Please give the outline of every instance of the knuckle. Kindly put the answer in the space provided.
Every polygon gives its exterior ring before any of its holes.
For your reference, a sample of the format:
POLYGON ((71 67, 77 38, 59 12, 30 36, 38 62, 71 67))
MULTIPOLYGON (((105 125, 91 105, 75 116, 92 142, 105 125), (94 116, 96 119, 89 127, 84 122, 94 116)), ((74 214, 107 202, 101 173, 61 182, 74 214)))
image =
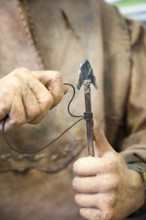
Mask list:
POLYGON ((6 104, 5 100, 0 100, 1 104, 0 105, 0 115, 5 114, 6 114, 8 109, 7 108, 7 102, 6 104))
POLYGON ((35 102, 34 105, 28 106, 27 104, 25 107, 25 114, 26 120, 27 122, 31 122, 31 121, 36 119, 36 118, 40 117, 40 116, 43 112, 43 111, 37 103, 37 106, 35 102))
POLYGON ((33 108, 31 109, 29 109, 26 114, 26 118, 27 122, 30 122, 34 120, 39 117, 41 113, 40 108, 34 108, 36 109, 33 108))
POLYGON ((106 205, 105 206, 102 210, 101 213, 101 219, 104 220, 111 220, 115 219, 114 216, 115 218, 115 213, 114 215, 115 211, 114 207, 110 207, 106 205))
POLYGON ((53 106, 54 102, 54 98, 51 96, 47 97, 42 99, 44 100, 42 100, 38 103, 40 108, 40 114, 45 115, 46 115, 50 108, 51 109, 53 106))
POLYGON ((64 94, 63 90, 61 90, 57 97, 56 103, 57 102, 58 103, 62 98, 64 94))
MULTIPOLYGON (((53 71, 51 75, 52 77, 51 76, 53 84, 54 82, 57 83, 55 82, 59 83, 57 82, 61 83, 60 82, 62 83, 62 77, 60 72, 58 71, 53 71)), ((49 72, 49 74, 50 74, 50 73, 49 72)))
POLYGON ((62 77, 60 72, 59 71, 55 71, 54 73, 56 80, 62 80, 62 77))
POLYGON ((62 99, 64 94, 62 89, 57 95, 52 94, 54 95, 53 103, 53 107, 57 105, 62 99))
POLYGON ((48 96, 46 96, 43 101, 44 105, 44 109, 49 108, 53 105, 54 101, 54 99, 52 95, 48 96))
POLYGON ((25 68, 18 67, 18 68, 14 70, 14 71, 10 73, 8 77, 10 77, 10 84, 11 88, 13 91, 14 92, 18 90, 24 86, 24 82, 28 81, 27 80, 27 76, 26 72, 28 73, 29 71, 25 68))
POLYGON ((19 67, 15 69, 11 74, 14 78, 14 82, 21 81, 23 80, 24 82, 24 80, 27 81, 29 77, 32 77, 32 75, 30 71, 31 70, 26 69, 28 68, 23 67, 19 67))
POLYGON ((109 210, 105 210, 103 216, 103 218, 101 219, 106 220, 113 220, 113 211, 109 210))
POLYGON ((114 174, 109 174, 105 176, 103 180, 103 181, 100 182, 100 186, 98 182, 97 181, 98 188, 102 188, 100 189, 109 193, 116 193, 118 191, 120 183, 119 185, 119 179, 118 175, 114 174), (108 178, 108 183, 107 181, 108 178))
POLYGON ((20 72, 24 72, 28 71, 28 69, 24 67, 19 67, 15 69, 14 72, 17 72, 15 73, 20 72))
POLYGON ((109 185, 111 190, 115 192, 119 191, 118 190, 119 184, 119 177, 116 175, 112 177, 110 181, 110 184, 109 185))
POLYGON ((111 184, 115 187, 117 187, 119 184, 119 176, 117 174, 113 174, 111 180, 111 184))
POLYGON ((106 202, 108 209, 112 210, 115 206, 116 202, 116 196, 113 192, 111 196, 110 194, 107 200, 107 204, 106 202))
POLYGON ((15 69, 12 73, 13 74, 15 74, 15 76, 20 78, 24 73, 27 74, 25 73, 30 71, 26 68, 24 67, 19 67, 15 69))

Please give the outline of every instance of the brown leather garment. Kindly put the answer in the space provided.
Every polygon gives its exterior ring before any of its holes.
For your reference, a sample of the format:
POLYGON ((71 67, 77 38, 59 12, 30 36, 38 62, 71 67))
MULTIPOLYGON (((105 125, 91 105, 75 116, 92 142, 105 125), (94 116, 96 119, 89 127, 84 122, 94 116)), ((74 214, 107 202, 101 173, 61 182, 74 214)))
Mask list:
MULTIPOLYGON (((0 52, 1 62, 1 72, 3 75, 9 73, 15 68, 22 66, 32 69, 44 68, 49 69, 58 70, 62 73, 64 81, 76 85, 78 77, 78 72, 80 63, 86 56, 90 61, 96 76, 99 87, 97 91, 93 89, 92 94, 94 116, 105 129, 105 115, 110 122, 115 121, 116 126, 112 127, 113 133, 110 132, 110 138, 113 144, 118 131, 123 125, 125 104, 128 93, 128 88, 130 77, 130 70, 128 32, 125 21, 121 18, 115 10, 99 2, 93 1, 79 1, 75 2, 65 1, 41 1, 37 0, 33 1, 19 1, 8 1, 2 1, 1 12, 3 12, 1 23, 1 32, 0 41, 3 46, 0 52), (112 33, 107 23, 108 16, 113 24, 114 30, 112 33), (118 58, 119 63, 117 66, 117 60, 114 59, 111 66, 111 56, 118 58), (121 66, 125 65, 121 76, 121 66), (104 96, 105 89, 108 96, 104 96), (121 87, 117 86, 120 80, 121 87), (115 71, 117 77, 114 79, 115 71), (113 12, 116 16, 112 16, 113 12), (112 54, 117 53, 118 56, 112 54), (4 22, 7 22, 4 27, 4 22), (123 94, 123 87, 125 91, 123 94)), ((10 142, 22 148, 30 148, 33 146, 43 146, 59 134, 75 120, 68 116, 67 111, 64 111, 71 96, 71 90, 58 107, 51 111, 42 123, 37 126, 26 125, 9 135, 8 136, 10 142)), ((34 156, 30 157, 18 155, 14 152, 11 152, 6 143, 2 139, 1 158, 1 167, 2 171, 9 170, 23 170, 34 167, 50 170, 57 170, 57 166, 56 160, 51 167, 47 160, 48 156, 50 162, 51 155, 56 153, 50 153, 50 150, 40 153, 44 156, 38 156, 39 160, 34 156)), ((67 157, 63 163, 65 163, 74 151, 78 154, 81 148, 86 145, 86 140, 84 130, 84 124, 80 123, 64 136, 59 142, 54 143, 52 150, 58 147, 59 143, 61 147, 60 152, 69 145, 70 152, 67 157)), ((84 101, 82 92, 78 92, 76 97, 72 104, 72 112, 78 115, 82 115, 84 111, 84 101)))
MULTIPOLYGON (((134 161, 140 158, 146 161, 146 134, 146 110, 145 81, 146 77, 145 56, 145 28, 134 22, 128 21, 121 17, 117 11, 100 0, 47 0, 29 0, 27 6, 24 1, 12 0, 0 0, 0 70, 1 78, 17 67, 22 66, 33 70, 44 69, 51 69, 61 71, 64 81, 76 85, 80 63, 84 57, 89 59, 96 75, 98 86, 98 91, 92 90, 92 100, 94 116, 105 130, 108 140, 116 150, 121 152, 127 161, 134 161)), ((71 163, 86 145, 85 124, 81 122, 57 142, 54 144, 52 148, 44 151, 39 154, 25 157, 9 150, 1 134, 0 139, 0 193, 1 197, 0 202, 0 216, 2 220, 22 220, 26 219, 35 220, 55 220, 80 219, 77 208, 74 202, 72 188, 71 184, 72 180, 72 172, 71 163), (45 171, 47 173, 38 171, 38 169, 45 171), (25 173, 24 170, 30 170, 25 173)), ((20 130, 8 135, 9 140, 21 148, 27 147, 44 145, 47 141, 52 139, 74 121, 64 110, 71 96, 71 92, 69 92, 55 109, 49 112, 47 117, 37 126, 26 125, 20 130)), ((72 111, 76 114, 83 114, 84 110, 84 102, 82 92, 78 92, 76 97, 72 104, 72 111)), ((87 155, 85 150, 80 156, 87 155)))

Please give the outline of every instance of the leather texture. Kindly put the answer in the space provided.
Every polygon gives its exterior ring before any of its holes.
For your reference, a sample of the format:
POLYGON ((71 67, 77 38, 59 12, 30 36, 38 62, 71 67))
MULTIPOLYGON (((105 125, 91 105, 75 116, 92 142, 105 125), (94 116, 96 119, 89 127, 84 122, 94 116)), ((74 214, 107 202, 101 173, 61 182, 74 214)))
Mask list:
MULTIPOLYGON (((0 71, 1 77, 5 76, 19 66, 23 66, 32 70, 47 69, 57 70, 62 73, 64 81, 76 85, 78 74, 79 66, 84 58, 88 58, 91 64, 97 79, 98 91, 92 89, 92 107, 94 115, 100 125, 104 130, 109 141, 114 148, 121 153, 127 162, 141 160, 146 161, 146 104, 145 88, 146 72, 146 65, 145 58, 146 54, 145 35, 145 31, 144 27, 135 22, 130 21, 122 17, 117 10, 100 0, 40 0, 30 0, 26 1, 10 0, 0 0, 0 71)), ((78 213, 78 209, 74 203, 71 184, 73 175, 71 168, 72 163, 78 155, 83 156, 87 155, 86 146, 86 141, 85 124, 82 122, 75 126, 49 149, 47 149, 35 155, 22 155, 11 151, 5 142, 1 133, 0 138, 0 191, 2 200, 0 200, 0 215, 2 220, 23 220, 27 218, 29 220, 44 220, 48 219, 53 220, 81 219, 78 213)), ((21 148, 33 148, 44 145, 55 137, 68 126, 73 123, 75 119, 69 116, 66 109, 71 96, 72 91, 69 91, 62 101, 56 108, 49 112, 47 116, 39 125, 35 126, 26 125, 19 129, 8 134, 8 138, 11 143, 21 148)), ((84 111, 84 103, 83 92, 79 91, 76 95, 71 107, 74 114, 82 115, 84 111)))

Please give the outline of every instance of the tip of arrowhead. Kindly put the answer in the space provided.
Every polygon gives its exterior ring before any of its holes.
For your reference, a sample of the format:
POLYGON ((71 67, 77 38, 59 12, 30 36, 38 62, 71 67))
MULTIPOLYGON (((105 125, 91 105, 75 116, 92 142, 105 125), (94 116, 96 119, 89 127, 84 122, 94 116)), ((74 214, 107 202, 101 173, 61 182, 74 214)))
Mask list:
POLYGON ((89 60, 86 58, 84 59, 83 60, 80 65, 80 68, 86 64, 87 66, 87 62, 91 67, 89 60))

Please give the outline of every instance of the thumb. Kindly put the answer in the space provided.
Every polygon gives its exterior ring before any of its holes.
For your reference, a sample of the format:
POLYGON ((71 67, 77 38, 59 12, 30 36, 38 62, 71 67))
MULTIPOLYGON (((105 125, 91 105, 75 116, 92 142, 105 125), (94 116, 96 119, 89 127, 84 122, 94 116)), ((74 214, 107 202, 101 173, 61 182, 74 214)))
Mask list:
POLYGON ((97 124, 97 122, 94 118, 93 125, 93 132, 94 144, 95 152, 95 156, 101 157, 105 155, 107 153, 111 152, 115 152, 115 151, 111 146, 105 136, 103 129, 101 129, 97 124))

